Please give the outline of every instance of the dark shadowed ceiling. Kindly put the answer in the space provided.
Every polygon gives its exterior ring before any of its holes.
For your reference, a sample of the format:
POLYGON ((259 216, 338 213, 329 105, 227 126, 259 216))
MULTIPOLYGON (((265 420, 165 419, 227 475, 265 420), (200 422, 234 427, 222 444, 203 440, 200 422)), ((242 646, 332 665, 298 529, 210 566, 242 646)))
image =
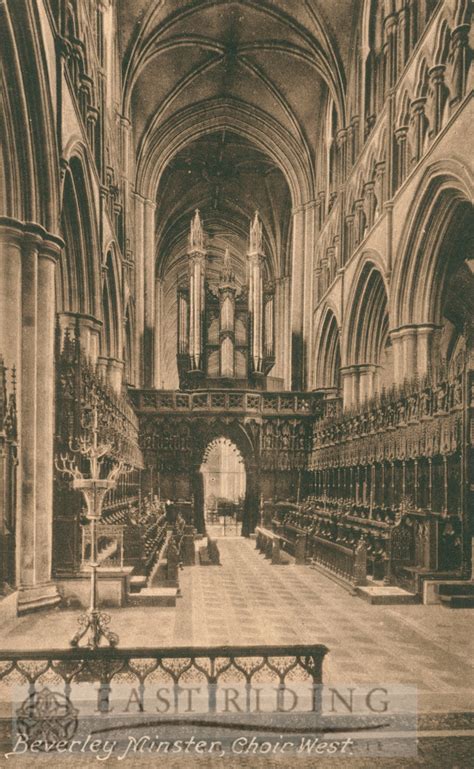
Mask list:
POLYGON ((319 105, 322 92, 328 87, 336 98, 344 87, 344 71, 348 64, 351 45, 352 17, 361 4, 351 0, 284 0, 269 2, 262 0, 219 1, 147 0, 119 0, 119 29, 126 81, 126 99, 132 110, 135 144, 139 145, 144 133, 155 120, 162 121, 194 102, 225 97, 236 99, 264 110, 313 149, 321 115, 319 105))
POLYGON ((218 275, 225 249, 229 248, 237 280, 245 283, 249 225, 257 208, 263 223, 267 279, 275 280, 291 272, 291 232, 292 208, 313 199, 319 141, 327 123, 328 95, 340 113, 340 125, 345 125, 344 107, 345 75, 350 63, 354 16, 362 11, 363 0, 117 0, 120 50, 123 63, 123 114, 130 119, 136 164, 137 192, 156 201, 156 269, 163 281, 164 305, 165 368, 176 378, 176 285, 187 276, 187 237, 193 211, 199 207, 207 239, 207 278, 211 283, 218 275))
POLYGON ((257 209, 264 225, 266 252, 269 276, 277 276, 284 273, 288 263, 288 239, 291 215, 291 199, 284 176, 274 163, 244 138, 225 130, 203 137, 187 146, 174 157, 162 175, 157 195, 157 239, 160 270, 165 273, 171 260, 185 257, 189 224, 195 208, 200 209, 207 237, 208 262, 211 271, 223 255, 226 245, 230 248, 235 270, 238 276, 244 276, 250 222, 257 209))

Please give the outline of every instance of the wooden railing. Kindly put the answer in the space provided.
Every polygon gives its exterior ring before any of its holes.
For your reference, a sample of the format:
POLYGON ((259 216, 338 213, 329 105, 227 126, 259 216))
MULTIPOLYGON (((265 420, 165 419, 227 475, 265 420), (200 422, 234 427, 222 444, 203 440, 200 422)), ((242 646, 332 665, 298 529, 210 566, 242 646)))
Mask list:
MULTIPOLYGON (((336 500, 319 499, 312 497, 298 506, 290 503, 264 504, 264 514, 271 537, 283 536, 292 546, 294 556, 298 543, 305 543, 305 559, 299 562, 311 562, 353 587, 366 584, 367 577, 388 585, 397 585, 421 596, 423 586, 423 580, 445 571, 444 565, 440 560, 440 540, 445 526, 450 525, 439 514, 416 509, 405 498, 398 509, 385 508, 375 509, 371 512, 363 507, 336 500)), ((452 530, 453 540, 459 531, 452 530)))
POLYGON ((353 548, 315 536, 309 538, 309 558, 314 565, 321 566, 349 585, 354 587, 366 584, 367 558, 367 548, 363 541, 353 548))

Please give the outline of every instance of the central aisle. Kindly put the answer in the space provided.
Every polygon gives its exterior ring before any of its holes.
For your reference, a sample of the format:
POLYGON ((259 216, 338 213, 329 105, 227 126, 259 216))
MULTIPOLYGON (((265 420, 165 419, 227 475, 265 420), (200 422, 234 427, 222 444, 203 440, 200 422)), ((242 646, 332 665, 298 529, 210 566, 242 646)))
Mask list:
POLYGON ((429 695, 425 702, 435 707, 438 696, 443 693, 443 707, 453 707, 472 700, 465 671, 470 667, 474 651, 469 610, 450 611, 441 606, 404 605, 396 606, 369 605, 308 566, 273 566, 255 548, 254 539, 230 538, 218 540, 223 565, 188 569, 181 573, 183 595, 178 604, 172 644, 180 645, 190 639, 196 645, 219 645, 325 643, 330 650, 324 665, 324 681, 329 682, 387 682, 416 683, 429 695), (456 651, 451 647, 456 637, 456 651))
MULTIPOLYGON (((187 567, 179 573, 182 593, 175 608, 131 607, 109 610, 113 630, 119 634, 121 647, 149 647, 275 644, 325 643, 330 651, 324 663, 324 682, 329 683, 414 683, 420 687, 422 710, 455 710, 473 708, 472 695, 469 689, 474 651, 472 631, 472 611, 468 609, 451 610, 438 606, 407 605, 393 606, 369 605, 308 566, 273 566, 255 548, 255 540, 238 537, 218 540, 222 565, 187 567)), ((70 637, 76 632, 79 611, 55 609, 22 617, 5 617, 0 630, 0 648, 51 648, 52 638, 56 647, 68 648, 70 637)))

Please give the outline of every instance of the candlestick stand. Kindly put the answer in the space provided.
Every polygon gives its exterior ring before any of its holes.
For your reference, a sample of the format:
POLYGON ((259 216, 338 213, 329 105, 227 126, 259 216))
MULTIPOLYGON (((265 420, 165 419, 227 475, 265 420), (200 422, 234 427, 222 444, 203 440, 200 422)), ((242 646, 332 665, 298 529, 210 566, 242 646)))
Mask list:
POLYGON ((98 610, 98 561, 96 523, 101 519, 104 499, 108 491, 115 487, 118 478, 125 468, 121 461, 115 462, 105 478, 100 476, 106 455, 110 457, 112 445, 108 443, 99 444, 97 407, 93 409, 92 440, 81 438, 76 448, 70 446, 70 453, 61 454, 55 464, 59 472, 72 476, 72 488, 82 492, 85 501, 91 536, 91 553, 90 562, 91 576, 89 609, 79 619, 80 628, 69 643, 73 646, 77 646, 87 633, 87 647, 96 649, 103 638, 113 647, 119 643, 119 636, 108 628, 111 616, 98 610), (89 461, 90 477, 85 477, 78 464, 77 457, 85 458, 89 461))

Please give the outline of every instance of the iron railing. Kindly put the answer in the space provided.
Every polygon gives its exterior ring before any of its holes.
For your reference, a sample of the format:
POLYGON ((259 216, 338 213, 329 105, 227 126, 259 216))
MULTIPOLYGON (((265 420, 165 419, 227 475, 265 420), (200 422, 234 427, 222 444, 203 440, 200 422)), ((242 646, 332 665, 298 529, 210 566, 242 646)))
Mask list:
POLYGON ((317 684, 322 684, 323 660, 328 651, 327 646, 320 644, 296 645, 219 646, 215 647, 177 647, 165 649, 147 648, 120 648, 100 647, 96 649, 82 648, 35 650, 0 650, 0 684, 41 684, 91 682, 109 684, 113 681, 139 685, 156 682, 165 678, 176 685, 195 676, 209 685, 218 684, 221 678, 228 679, 231 673, 244 684, 251 684, 265 675, 266 679, 275 681, 280 685, 295 679, 317 684))

